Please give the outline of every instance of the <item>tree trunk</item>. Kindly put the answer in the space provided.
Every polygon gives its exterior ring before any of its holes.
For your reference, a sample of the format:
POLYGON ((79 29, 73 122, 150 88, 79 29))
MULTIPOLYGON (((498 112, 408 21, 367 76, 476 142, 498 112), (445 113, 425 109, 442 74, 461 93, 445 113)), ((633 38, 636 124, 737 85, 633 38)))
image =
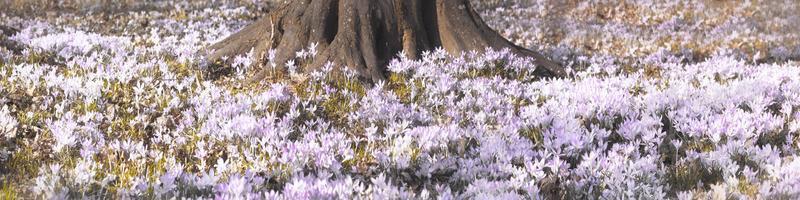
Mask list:
MULTIPOLYGON (((227 73, 230 69, 222 58, 231 58, 254 50, 259 59, 256 63, 265 63, 264 56, 269 49, 279 50, 271 62, 282 64, 294 58, 296 53, 313 43, 317 43, 318 54, 312 63, 304 63, 305 71, 317 70, 328 62, 332 62, 337 66, 345 66, 357 72, 364 81, 375 81, 385 79, 387 63, 402 51, 410 58, 419 58, 422 52, 441 47, 451 54, 459 55, 463 52, 472 51, 483 52, 486 48, 501 49, 507 48, 518 55, 531 57, 536 59, 537 68, 535 72, 542 77, 562 77, 567 75, 560 66, 540 54, 515 45, 490 28, 473 9, 468 0, 294 0, 283 5, 268 15, 211 47, 212 52, 206 59, 213 62, 207 69, 213 77, 227 73)), ((253 78, 258 81, 264 77, 263 72, 253 78)))

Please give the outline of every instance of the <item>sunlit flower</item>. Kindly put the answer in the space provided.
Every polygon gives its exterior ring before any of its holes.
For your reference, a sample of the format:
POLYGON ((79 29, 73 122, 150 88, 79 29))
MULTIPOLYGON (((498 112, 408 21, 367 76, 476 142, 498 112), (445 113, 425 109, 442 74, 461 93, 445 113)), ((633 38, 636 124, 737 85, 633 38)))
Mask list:
POLYGON ((48 122, 47 126, 55 140, 55 145, 54 143, 53 149, 55 152, 59 152, 66 147, 71 147, 76 144, 78 139, 76 135, 78 124, 72 118, 72 114, 68 113, 58 121, 54 121, 48 122))
POLYGON ((18 122, 17 121, 14 117, 12 117, 10 112, 8 108, 8 106, 3 106, 0 110, 0 134, 1 134, 6 138, 7 138, 11 139, 16 137, 17 131, 18 122))

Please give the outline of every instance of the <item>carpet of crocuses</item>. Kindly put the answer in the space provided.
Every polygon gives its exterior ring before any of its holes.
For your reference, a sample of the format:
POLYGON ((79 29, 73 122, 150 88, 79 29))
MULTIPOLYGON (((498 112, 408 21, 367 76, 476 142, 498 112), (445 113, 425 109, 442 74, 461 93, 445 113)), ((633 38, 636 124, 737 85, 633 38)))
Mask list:
MULTIPOLYGON (((40 13, 9 12, 0 14, 0 23, 21 30, 6 38, 27 46, 21 53, 0 47, 0 198, 63 199, 595 199, 800 199, 800 27, 800 3, 791 0, 733 1, 602 1, 513 0, 473 2, 493 28, 519 45, 538 50, 569 67, 570 78, 543 79, 533 76, 532 60, 498 50, 452 56, 441 50, 428 52, 418 61, 398 56, 388 67, 390 73, 385 81, 364 86, 352 71, 340 76, 327 76, 336 63, 309 74, 294 62, 254 64, 253 54, 233 58, 233 74, 213 81, 204 74, 206 48, 263 15, 274 3, 263 1, 228 1, 211 3, 200 1, 155 1, 154 5, 127 11, 98 11, 94 8, 40 13), (246 81, 257 71, 273 72, 257 84, 246 81)), ((316 58, 314 44, 297 53, 297 62, 316 58)))

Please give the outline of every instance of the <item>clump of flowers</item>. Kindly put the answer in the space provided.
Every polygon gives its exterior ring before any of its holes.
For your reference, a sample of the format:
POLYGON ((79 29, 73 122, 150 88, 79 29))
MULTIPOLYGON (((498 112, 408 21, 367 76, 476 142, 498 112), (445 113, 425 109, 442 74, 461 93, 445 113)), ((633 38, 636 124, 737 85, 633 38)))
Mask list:
POLYGON ((4 138, 11 139, 15 138, 16 136, 17 129, 18 123, 16 120, 16 118, 12 117, 10 112, 8 106, 3 106, 0 110, 0 133, 4 138))

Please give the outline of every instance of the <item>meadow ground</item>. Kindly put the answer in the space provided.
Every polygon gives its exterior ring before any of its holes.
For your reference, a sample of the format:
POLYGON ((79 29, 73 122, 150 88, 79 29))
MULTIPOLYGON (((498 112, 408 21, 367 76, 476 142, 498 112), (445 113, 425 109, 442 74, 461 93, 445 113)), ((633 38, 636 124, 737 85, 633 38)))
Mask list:
MULTIPOLYGON (((0 34, 0 39, 25 45, 24 50, 0 47, 0 198, 167 198, 171 197, 285 199, 350 198, 442 198, 653 199, 800 198, 800 67, 800 3, 792 0, 735 1, 604 1, 515 0, 473 1, 488 24, 519 45, 540 51, 571 68, 572 78, 540 80, 532 75, 531 61, 500 50, 454 58, 441 51, 429 52, 419 61, 400 57, 389 66, 389 79, 372 87, 361 85, 353 76, 327 77, 327 69, 309 74, 295 73, 304 67, 291 64, 285 69, 274 69, 272 63, 251 66, 253 55, 234 57, 235 74, 212 82, 202 74, 204 48, 241 28, 277 5, 271 1, 126 1, 70 0, 60 2, 7 0, 0 3, 0 24, 20 29, 16 34, 0 34), (273 71, 263 83, 245 85, 243 80, 259 69, 273 71)), ((314 59, 314 45, 297 53, 297 61, 314 59)))

